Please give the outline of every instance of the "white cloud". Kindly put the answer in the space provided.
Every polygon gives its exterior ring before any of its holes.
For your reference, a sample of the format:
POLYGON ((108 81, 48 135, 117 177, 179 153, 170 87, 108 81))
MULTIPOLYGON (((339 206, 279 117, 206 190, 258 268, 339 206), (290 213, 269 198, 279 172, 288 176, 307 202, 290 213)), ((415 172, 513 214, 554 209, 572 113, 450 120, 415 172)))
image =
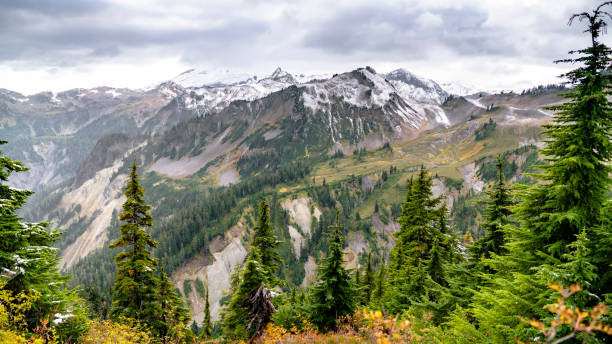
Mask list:
POLYGON ((443 24, 443 20, 440 16, 427 11, 428 12, 423 12, 416 20, 419 25, 423 28, 439 27, 443 24))
POLYGON ((585 47, 589 39, 582 33, 584 23, 568 27, 566 23, 571 13, 590 9, 599 3, 592 0, 558 0, 553 3, 528 0, 504 1, 493 0, 385 1, 374 2, 363 0, 263 1, 241 0, 211 1, 188 0, 176 1, 115 0, 103 1, 59 1, 52 4, 42 1, 0 3, 0 87, 25 93, 102 85, 137 88, 163 81, 191 67, 236 69, 265 75, 279 66, 296 73, 340 73, 366 64, 382 71, 402 67, 437 80, 456 80, 491 88, 517 88, 556 81, 556 76, 570 67, 553 65, 552 60, 566 57, 567 51, 585 47))

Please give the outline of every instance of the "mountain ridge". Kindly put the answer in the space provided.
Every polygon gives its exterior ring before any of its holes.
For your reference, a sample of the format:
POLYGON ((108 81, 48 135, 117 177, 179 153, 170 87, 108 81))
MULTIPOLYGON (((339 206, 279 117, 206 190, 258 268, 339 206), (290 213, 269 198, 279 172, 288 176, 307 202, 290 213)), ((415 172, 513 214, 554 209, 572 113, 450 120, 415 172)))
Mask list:
MULTIPOLYGON (((25 217, 49 220, 67 232, 60 244, 63 269, 74 274, 76 282, 95 278, 103 288, 109 277, 91 276, 92 265, 106 276, 113 270, 111 255, 105 244, 116 235, 116 216, 122 201, 121 188, 130 164, 137 160, 148 200, 152 205, 157 224, 151 229, 156 240, 177 285, 195 278, 226 281, 214 287, 226 290, 231 269, 225 265, 239 262, 247 248, 253 208, 251 203, 263 196, 277 199, 276 227, 285 242, 282 253, 290 267, 286 277, 297 285, 312 280, 318 256, 320 226, 326 226, 333 205, 341 205, 346 219, 361 218, 348 233, 348 264, 358 265, 365 248, 388 247, 394 225, 391 211, 409 174, 422 163, 438 175, 435 180, 436 192, 445 195, 450 208, 484 189, 485 181, 478 175, 490 156, 518 149, 518 153, 507 155, 518 165, 525 163, 530 145, 539 143, 539 126, 551 118, 539 108, 560 101, 552 88, 536 94, 478 94, 470 97, 450 96, 440 87, 401 69, 382 75, 369 66, 326 78, 303 81, 278 68, 269 77, 230 86, 208 86, 187 88, 170 81, 143 92, 106 88, 78 89, 59 94, 44 94, 22 102, 19 94, 0 91, 0 134, 10 135, 8 148, 32 168, 30 175, 19 182, 28 188, 33 180, 51 180, 32 201, 25 217), (475 137, 490 120, 496 121, 496 139, 475 137), (375 213, 374 199, 387 200, 378 205, 387 212, 375 213), (317 218, 309 232, 302 218, 317 218), (255 84, 263 96, 249 100, 255 84), (229 210, 216 209, 225 201, 229 210), (202 217, 207 214, 205 224, 194 220, 202 217), (455 192, 450 186, 461 182, 455 192)), ((200 316, 200 298, 184 295, 192 301, 192 314, 200 316)), ((218 312, 223 293, 216 293, 211 301, 218 312)))

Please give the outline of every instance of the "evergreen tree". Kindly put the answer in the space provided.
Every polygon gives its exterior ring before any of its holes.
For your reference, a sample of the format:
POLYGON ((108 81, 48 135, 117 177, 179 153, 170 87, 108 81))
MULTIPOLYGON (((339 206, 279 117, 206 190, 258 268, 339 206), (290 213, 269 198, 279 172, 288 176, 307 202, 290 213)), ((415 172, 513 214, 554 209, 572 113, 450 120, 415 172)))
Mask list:
POLYGON ((355 288, 356 294, 356 305, 360 306, 361 305, 363 304, 363 290, 361 286, 361 274, 358 266, 357 265, 353 271, 353 284, 355 288))
MULTIPOLYGON (((73 336, 78 336, 81 325, 77 321, 85 319, 76 318, 76 296, 74 292, 64 288, 69 278, 59 274, 57 264, 58 264, 57 249, 51 246, 60 238, 61 233, 58 229, 54 230, 49 229, 50 223, 26 223, 16 214, 25 204, 32 191, 15 189, 8 185, 8 179, 13 172, 23 172, 28 170, 21 162, 12 160, 0 153, 0 278, 4 283, 3 289, 8 291, 15 295, 21 293, 37 295, 37 299, 24 316, 29 330, 33 330, 43 319, 53 319, 55 314, 67 314, 70 307, 73 317, 67 317, 64 324, 51 323, 59 335, 71 331, 67 328, 59 328, 73 326, 73 336)), ((0 139, 0 146, 8 142, 0 139)))
MULTIPOLYGON (((404 265, 407 252, 405 252, 406 246, 403 241, 404 237, 397 234, 393 234, 396 238, 395 246, 390 250, 390 260, 388 269, 389 271, 389 277, 388 284, 391 286, 395 284, 399 272, 404 265)), ((412 201, 411 197, 413 189, 413 178, 411 177, 407 184, 407 190, 404 202, 402 208, 401 216, 399 220, 400 224, 406 222, 409 216, 410 208, 409 210, 408 204, 412 201)))
POLYGON ((377 275, 375 283, 375 287, 372 294, 370 304, 376 308, 380 308, 381 300, 384 294, 385 289, 386 277, 386 269, 384 261, 379 268, 379 271, 377 275))
POLYGON ((232 278, 232 298, 228 307, 224 312, 223 320, 224 332, 229 338, 246 339, 259 334, 260 327, 269 320, 269 316, 253 313, 253 310, 257 308, 254 302, 263 305, 268 304, 254 294, 258 290, 267 290, 266 285, 277 285, 281 282, 276 276, 279 266, 282 261, 275 249, 279 244, 271 230, 269 208, 264 198, 260 203, 258 223, 254 229, 254 236, 250 251, 242 272, 232 278))
POLYGON ((458 235, 451 230, 447 222, 448 211, 445 202, 441 202, 441 204, 437 211, 438 211, 437 227, 439 232, 437 238, 445 261, 449 263, 455 263, 463 261, 464 257, 461 253, 457 252, 457 247, 459 243, 458 235))
POLYGON ((184 305, 182 300, 177 294, 175 290, 175 285, 173 284, 165 273, 165 272, 162 266, 159 273, 158 300, 160 308, 160 315, 159 320, 155 326, 154 326, 159 336, 164 344, 168 343, 171 338, 174 337, 177 331, 185 331, 187 323, 191 318, 189 311, 184 305))
POLYGON ((435 264, 431 271, 440 269, 432 280, 443 278, 441 265, 446 264, 448 254, 442 256, 438 247, 433 250, 434 244, 438 246, 443 242, 448 250, 452 243, 441 231, 447 231, 445 216, 446 210, 444 205, 438 207, 443 199, 439 197, 434 198, 431 189, 433 180, 422 166, 417 179, 409 181, 407 194, 399 221, 401 227, 399 232, 395 233, 396 239, 395 247, 390 251, 389 278, 383 299, 383 303, 386 309, 393 313, 400 313, 414 304, 422 302, 427 290, 425 283, 429 278, 427 265, 430 263, 435 264), (430 257, 432 252, 436 254, 435 259, 431 261, 430 257))
POLYGON ((407 201, 404 205, 401 217, 399 221, 401 226, 400 230, 397 234, 398 240, 396 247, 401 243, 400 251, 403 251, 403 264, 410 266, 416 266, 427 260, 429 251, 434 238, 441 234, 436 225, 436 221, 439 217, 439 210, 434 209, 441 203, 441 197, 433 198, 432 187, 432 179, 424 168, 425 167, 421 167, 417 180, 412 183, 412 190, 407 193, 407 201))
POLYGON ((473 291, 485 282, 481 274, 495 272, 489 267, 484 265, 483 260, 489 258, 493 255, 499 255, 506 252, 504 246, 506 242, 503 227, 509 224, 510 208, 512 204, 510 192, 506 186, 503 169, 504 161, 501 157, 497 157, 496 166, 498 170, 498 179, 492 190, 485 192, 488 196, 484 217, 485 221, 481 225, 485 235, 468 247, 469 255, 465 261, 454 261, 448 267, 448 289, 455 303, 462 308, 466 308, 472 300, 473 291))
POLYGON ((364 274, 363 279, 362 287, 363 291, 363 303, 367 305, 371 302, 372 294, 375 288, 375 279, 374 272, 372 266, 372 260, 371 253, 372 252, 368 253, 368 257, 364 274))
POLYGON ((438 284, 442 285, 446 285, 446 274, 444 266, 444 261, 442 255, 440 251, 440 246, 437 238, 435 238, 430 251, 429 258, 427 264, 427 272, 431 279, 438 284))
POLYGON ((261 264, 265 271, 266 275, 266 281, 267 285, 274 286, 280 283, 276 275, 282 260, 276 249, 280 245, 273 233, 270 222, 270 213, 268 204, 265 199, 260 202, 258 223, 254 229, 254 236, 252 245, 257 248, 261 256, 261 264))
POLYGON ((503 170, 504 160, 498 155, 496 165, 498 172, 498 180, 493 190, 487 192, 488 200, 484 216, 485 220, 481 225, 484 231, 485 235, 474 243, 470 248, 470 259, 475 263, 484 258, 490 258, 492 254, 499 255, 506 252, 504 245, 506 241, 504 235, 503 227, 509 223, 509 217, 511 213, 510 207, 513 205, 510 193, 505 184, 503 170))
POLYGON ((550 276, 559 276, 560 280, 555 282, 565 285, 577 284, 583 287, 581 291, 573 295, 571 300, 574 304, 583 305, 595 304, 601 301, 592 293, 588 291, 592 289, 593 281, 597 280, 598 276, 595 272, 597 267, 592 264, 590 257, 590 244, 585 229, 578 234, 576 241, 575 240, 569 247, 571 251, 564 255, 564 262, 557 265, 543 265, 538 268, 538 273, 542 274, 547 277, 550 276))
POLYGON ((205 305, 204 311, 204 315, 201 332, 200 339, 204 339, 211 338, 213 333, 212 321, 210 311, 209 293, 209 289, 208 280, 206 282, 205 305))
POLYGON ((336 321, 339 317, 352 314, 355 309, 357 298, 358 296, 355 287, 348 271, 342 266, 343 262, 343 238, 340 231, 339 218, 339 212, 337 212, 335 225, 330 227, 333 231, 329 240, 329 254, 327 258, 323 259, 322 265, 318 268, 318 280, 312 290, 312 308, 311 315, 313 323, 320 329, 324 330, 336 328, 336 321))
POLYGON ((124 189, 126 197, 119 219, 125 223, 120 226, 121 237, 109 245, 110 248, 119 247, 128 249, 116 255, 115 260, 118 266, 116 280, 113 289, 113 304, 110 317, 117 319, 121 317, 125 317, 139 320, 155 327, 156 320, 161 312, 157 292, 159 282, 153 273, 158 260, 152 258, 150 248, 155 248, 157 244, 146 231, 144 227, 152 227, 153 219, 149 212, 150 206, 145 204, 143 190, 139 183, 137 173, 137 167, 135 162, 132 167, 128 182, 124 189))
POLYGON ((562 277, 546 273, 547 267, 570 263, 573 257, 581 256, 581 264, 588 263, 596 267, 595 273, 590 292, 599 297, 609 294, 612 288, 612 276, 610 262, 610 247, 600 243, 610 243, 611 229, 604 210, 610 204, 609 192, 612 182, 610 178, 611 168, 608 164, 612 156, 611 134, 612 114, 608 98, 612 75, 608 72, 611 50, 599 41, 599 37, 607 25, 604 19, 611 16, 601 8, 610 2, 598 6, 592 13, 582 13, 571 17, 570 25, 574 19, 587 19, 592 46, 575 52, 579 57, 562 61, 580 64, 577 68, 564 75, 575 86, 564 96, 570 101, 551 108, 558 111, 552 124, 545 126, 548 139, 542 154, 547 157, 548 164, 541 167, 542 173, 536 176, 543 182, 534 186, 522 188, 517 197, 522 200, 514 209, 514 217, 518 220, 520 227, 509 226, 505 233, 508 237, 507 254, 486 261, 497 273, 490 278, 490 283, 476 293, 473 311, 481 329, 497 342, 507 342, 516 338, 520 340, 531 339, 537 331, 518 321, 517 314, 529 318, 544 318, 548 315, 544 307, 554 297, 547 287, 547 283, 573 281, 585 278, 579 274, 562 277), (573 244, 581 231, 585 231, 589 248, 578 254, 578 244, 573 244), (572 246, 576 253, 572 255, 572 246))
POLYGON ((255 329, 249 326, 251 319, 249 315, 251 308, 249 301, 251 295, 261 284, 266 282, 268 277, 266 271, 261 263, 261 256, 257 247, 252 246, 248 256, 237 287, 233 294, 230 302, 223 317, 223 327, 224 333, 228 338, 235 339, 247 339, 252 337, 255 333, 255 329))

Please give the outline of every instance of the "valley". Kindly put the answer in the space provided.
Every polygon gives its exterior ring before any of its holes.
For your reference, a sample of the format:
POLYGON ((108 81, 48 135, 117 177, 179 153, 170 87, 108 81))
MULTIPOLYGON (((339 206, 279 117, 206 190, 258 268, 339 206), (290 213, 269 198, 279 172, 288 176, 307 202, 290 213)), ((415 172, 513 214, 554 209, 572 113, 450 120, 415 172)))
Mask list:
POLYGON ((6 150, 31 169, 12 184, 39 191, 24 213, 25 218, 44 219, 67 232, 59 243, 62 269, 74 276, 72 284, 92 284, 107 299, 116 269, 111 258, 116 251, 106 247, 116 237, 128 168, 135 160, 140 167, 146 200, 153 205, 154 226, 151 233, 160 246, 153 254, 162 260, 191 310, 192 318, 199 324, 203 318, 203 296, 185 291, 185 285, 208 281, 212 315, 216 319, 229 290, 232 269, 246 257, 257 200, 266 197, 271 205, 273 229, 281 241, 280 253, 285 263, 280 274, 291 285, 306 285, 315 280, 315 268, 325 249, 321 234, 333 220, 333 208, 340 207, 345 230, 347 267, 363 266, 368 252, 373 252, 376 262, 388 257, 408 179, 424 164, 434 175, 434 194, 443 196, 451 215, 451 225, 458 235, 481 236, 477 224, 483 210, 475 203, 492 180, 482 177, 483 168, 500 153, 515 167, 506 177, 511 181, 530 182, 522 176, 538 159, 535 149, 542 139, 540 127, 552 118, 543 107, 559 103, 561 87, 541 87, 522 93, 454 95, 446 92, 434 81, 423 79, 402 69, 383 75, 368 67, 330 77, 303 82, 281 69, 262 79, 232 80, 231 85, 220 81, 198 82, 196 70, 146 91, 102 88, 28 97, 2 90, 2 134, 10 140, 6 150), (488 122, 496 123, 492 132, 479 135, 488 122))

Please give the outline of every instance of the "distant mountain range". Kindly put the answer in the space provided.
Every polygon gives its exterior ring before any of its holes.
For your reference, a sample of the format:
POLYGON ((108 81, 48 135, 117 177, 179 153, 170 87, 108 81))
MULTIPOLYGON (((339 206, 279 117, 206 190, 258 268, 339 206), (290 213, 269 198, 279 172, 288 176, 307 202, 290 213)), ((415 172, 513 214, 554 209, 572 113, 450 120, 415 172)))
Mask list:
MULTIPOLYGON (((58 93, 44 92, 28 96, 0 88, 0 115, 4 121, 0 131, 11 142, 37 137, 36 143, 23 150, 8 150, 18 158, 24 160, 31 168, 30 174, 16 178, 14 182, 23 187, 38 189, 41 184, 48 186, 56 185, 71 175, 69 170, 74 170, 75 159, 65 158, 62 152, 78 149, 82 152, 65 153, 69 156, 77 156, 81 159, 103 135, 116 132, 132 135, 147 133, 157 135, 180 122, 194 116, 204 116, 221 111, 234 101, 253 101, 292 86, 300 88, 303 104, 312 111, 330 112, 332 105, 339 100, 346 105, 362 109, 377 109, 386 115, 389 124, 401 134, 410 135, 414 130, 450 123, 439 107, 450 94, 434 81, 419 77, 401 68, 387 74, 379 74, 369 67, 332 76, 294 76, 278 68, 270 75, 264 78, 242 73, 235 74, 226 70, 212 72, 189 70, 168 81, 146 90, 136 90, 101 87, 90 89, 75 89, 58 93), (49 138, 58 136, 70 140, 79 138, 85 141, 75 147, 66 147, 60 142, 49 138)), ((330 120, 334 122, 341 113, 333 113, 330 120)), ((330 131, 335 131, 332 124, 330 131)))
MULTIPOLYGON (((216 317, 233 266, 245 257, 255 199, 266 196, 274 200, 273 209, 283 212, 274 220, 278 236, 283 236, 282 253, 287 265, 286 277, 296 284, 308 283, 313 277, 320 247, 314 234, 316 222, 330 214, 332 205, 339 205, 356 226, 347 230, 347 250, 353 253, 347 264, 358 264, 360 255, 370 249, 384 253, 397 226, 390 215, 404 196, 402 191, 409 174, 423 163, 436 175, 434 192, 444 195, 450 210, 456 202, 467 203, 486 186, 486 164, 493 155, 502 154, 517 167, 508 174, 516 182, 535 160, 531 146, 540 144, 540 125, 549 121, 552 115, 541 107, 563 101, 556 94, 562 89, 550 87, 524 93, 491 94, 455 84, 439 84, 401 69, 384 74, 367 66, 339 74, 311 76, 291 74, 279 68, 266 77, 227 71, 190 70, 151 88, 140 90, 108 88, 76 89, 58 93, 45 92, 28 96, 0 88, 0 137, 9 141, 3 153, 31 168, 10 180, 16 186, 37 191, 24 213, 26 219, 51 221, 66 231, 60 244, 63 268, 75 274, 75 281, 108 289, 113 263, 106 242, 115 235, 116 215, 123 201, 122 189, 129 166, 136 160, 156 221, 152 232, 176 285, 206 279, 217 289, 210 295, 216 317), (211 213, 214 205, 231 198, 233 207, 211 213), (375 203, 389 214, 373 212, 375 203), (400 171, 390 178, 387 171, 400 171)), ((454 225, 462 231, 473 230, 477 209, 455 217, 454 225)), ((201 299, 196 295, 183 295, 189 300, 195 320, 201 320, 201 299)))

